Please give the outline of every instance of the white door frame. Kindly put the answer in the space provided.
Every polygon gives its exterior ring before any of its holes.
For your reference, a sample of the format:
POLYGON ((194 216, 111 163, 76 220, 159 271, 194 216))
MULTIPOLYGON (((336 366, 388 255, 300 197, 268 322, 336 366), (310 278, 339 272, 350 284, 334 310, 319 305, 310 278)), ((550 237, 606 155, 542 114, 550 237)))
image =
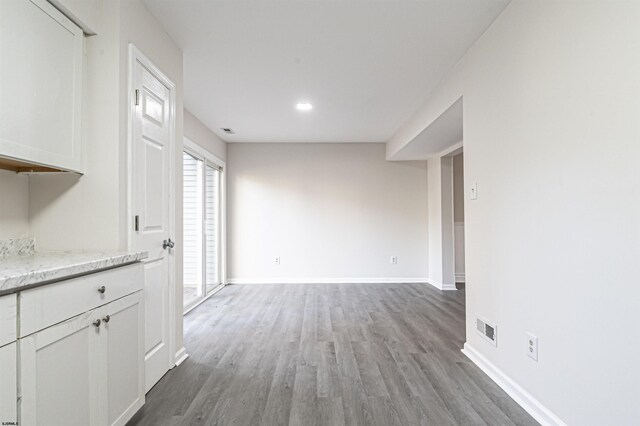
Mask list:
MULTIPOLYGON (((139 62, 156 78, 169 89, 169 101, 170 105, 169 118, 169 202, 169 232, 175 241, 176 228, 175 223, 175 199, 175 183, 176 177, 175 156, 176 102, 176 86, 157 66, 132 43, 129 43, 128 90, 129 99, 128 106, 127 163, 127 250, 135 250, 134 243, 134 227, 133 208, 134 204, 133 177, 133 151, 134 147, 133 122, 135 118, 135 95, 133 86, 135 63, 139 62)), ((176 366, 175 329, 176 316, 175 295, 176 290, 175 263, 175 254, 168 254, 168 272, 169 332, 169 350, 171 358, 168 370, 176 366)), ((183 347, 179 353, 185 352, 183 347)))

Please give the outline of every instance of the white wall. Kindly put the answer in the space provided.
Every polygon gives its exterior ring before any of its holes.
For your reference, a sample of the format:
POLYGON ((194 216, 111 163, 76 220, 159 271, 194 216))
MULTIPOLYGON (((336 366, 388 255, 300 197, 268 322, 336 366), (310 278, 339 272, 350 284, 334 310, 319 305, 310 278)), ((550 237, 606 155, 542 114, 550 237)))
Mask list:
POLYGON ((19 175, 14 172, 4 170, 0 170, 0 239, 19 238, 29 237, 30 227, 28 217, 29 202, 28 195, 28 177, 24 175, 19 175))
POLYGON ((222 160, 226 160, 227 144, 214 133, 196 117, 186 109, 184 111, 184 136, 216 156, 222 160))
POLYGON ((424 162, 390 163, 385 161, 383 144, 228 144, 228 195, 228 255, 229 277, 231 282, 279 282, 396 279, 425 281, 427 276, 427 227, 426 168, 424 162), (390 265, 390 256, 398 256, 398 265, 390 265), (273 263, 276 256, 281 258, 280 266, 273 263))
POLYGON ((394 153, 463 94, 464 104, 465 185, 478 181, 478 200, 466 200, 467 344, 569 425, 637 424, 640 414, 637 386, 640 382, 638 324, 640 320, 640 286, 636 285, 640 274, 640 78, 640 2, 518 1, 511 3, 410 122, 387 144, 388 153, 394 153), (474 319, 479 315, 498 324, 498 346, 494 349, 475 332, 474 319), (539 336, 539 363, 526 356, 526 331, 539 336))

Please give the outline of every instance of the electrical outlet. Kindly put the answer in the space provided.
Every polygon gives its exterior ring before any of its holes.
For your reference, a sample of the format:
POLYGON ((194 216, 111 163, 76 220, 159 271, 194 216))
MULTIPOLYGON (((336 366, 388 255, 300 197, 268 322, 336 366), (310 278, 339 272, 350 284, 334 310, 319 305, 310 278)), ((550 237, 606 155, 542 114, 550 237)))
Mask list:
POLYGON ((393 264, 397 264, 397 256, 391 256, 390 259, 390 263, 393 264))
POLYGON ((281 260, 279 256, 274 258, 274 263, 278 265, 281 263, 281 260))
POLYGON ((529 332, 527 332, 527 356, 537 362, 538 360, 538 337, 529 332))

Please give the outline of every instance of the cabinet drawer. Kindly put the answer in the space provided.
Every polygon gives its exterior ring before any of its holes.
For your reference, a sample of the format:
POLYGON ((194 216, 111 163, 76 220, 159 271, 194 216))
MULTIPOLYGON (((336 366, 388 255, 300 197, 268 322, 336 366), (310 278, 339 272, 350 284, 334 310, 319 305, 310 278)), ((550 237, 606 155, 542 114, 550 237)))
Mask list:
POLYGON ((23 337, 62 321, 105 304, 142 289, 144 285, 144 271, 142 263, 138 263, 117 268, 24 291, 19 294, 20 300, 20 337, 23 337), (104 286, 104 292, 99 291, 104 286))
POLYGON ((2 296, 0 298, 0 347, 15 341, 17 336, 16 330, 17 324, 17 298, 15 293, 10 295, 2 296))

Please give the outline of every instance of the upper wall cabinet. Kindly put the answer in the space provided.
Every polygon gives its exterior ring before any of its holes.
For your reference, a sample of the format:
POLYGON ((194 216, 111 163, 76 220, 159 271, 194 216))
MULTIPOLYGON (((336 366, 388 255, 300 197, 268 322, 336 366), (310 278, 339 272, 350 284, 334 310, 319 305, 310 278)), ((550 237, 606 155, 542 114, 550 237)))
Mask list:
POLYGON ((0 167, 22 171, 26 170, 43 171, 60 170, 82 172, 81 111, 84 37, 82 30, 45 0, 0 0, 0 167))

